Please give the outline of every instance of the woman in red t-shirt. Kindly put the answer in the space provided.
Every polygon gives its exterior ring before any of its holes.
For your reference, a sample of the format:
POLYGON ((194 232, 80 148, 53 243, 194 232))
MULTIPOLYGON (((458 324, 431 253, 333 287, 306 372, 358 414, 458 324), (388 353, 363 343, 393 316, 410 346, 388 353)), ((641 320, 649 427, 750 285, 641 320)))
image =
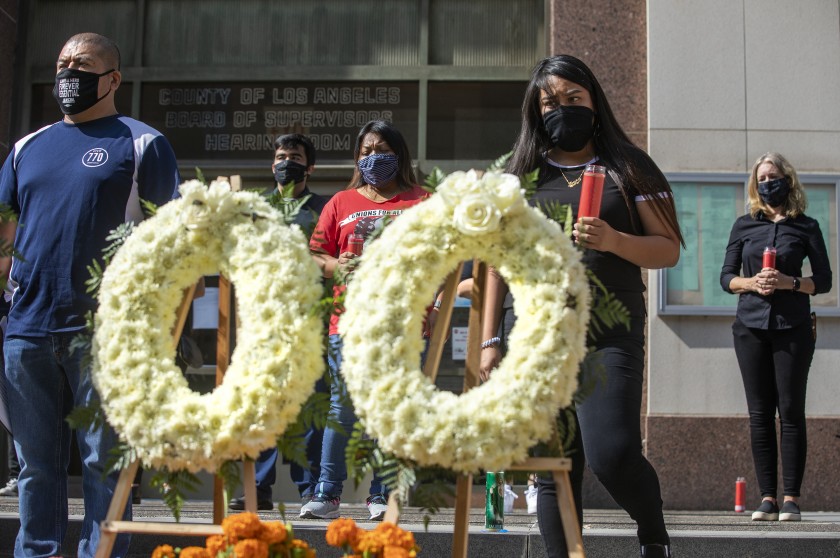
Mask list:
MULTIPOLYGON (((429 196, 418 184, 411 165, 411 157, 406 143, 400 132, 386 121, 371 121, 362 128, 356 140, 354 152, 355 170, 347 190, 337 193, 324 207, 310 241, 310 250, 324 277, 328 278, 350 272, 355 268, 358 248, 348 246, 352 234, 354 242, 363 241, 374 231, 384 225, 384 217, 393 218, 429 196)), ((314 499, 301 508, 300 518, 330 519, 339 517, 340 495, 347 476, 345 457, 347 438, 357 420, 352 404, 343 392, 343 383, 339 375, 341 364, 341 339, 338 333, 339 313, 333 313, 330 320, 328 360, 332 379, 330 416, 341 424, 345 432, 341 433, 329 428, 325 429, 321 459, 321 472, 314 499)), ((372 520, 382 520, 387 508, 387 500, 380 480, 374 476, 367 501, 372 520)))

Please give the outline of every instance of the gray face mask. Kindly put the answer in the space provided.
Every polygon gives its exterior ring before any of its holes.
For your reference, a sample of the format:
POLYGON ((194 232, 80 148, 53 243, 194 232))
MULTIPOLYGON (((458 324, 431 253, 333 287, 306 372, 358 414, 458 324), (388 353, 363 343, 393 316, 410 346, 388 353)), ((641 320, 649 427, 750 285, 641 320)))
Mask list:
POLYGON ((790 191, 790 185, 789 180, 785 177, 777 179, 763 182, 759 182, 757 186, 758 195, 763 202, 769 206, 774 207, 782 206, 788 198, 790 191))

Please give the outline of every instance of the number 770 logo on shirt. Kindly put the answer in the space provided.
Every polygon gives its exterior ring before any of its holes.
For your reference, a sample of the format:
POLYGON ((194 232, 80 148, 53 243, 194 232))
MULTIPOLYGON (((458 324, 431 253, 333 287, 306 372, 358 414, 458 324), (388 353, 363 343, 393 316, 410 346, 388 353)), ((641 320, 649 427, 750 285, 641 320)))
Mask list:
POLYGON ((85 153, 82 158, 82 163, 87 167, 97 167, 103 165, 108 159, 108 152, 102 148, 93 148, 85 153))

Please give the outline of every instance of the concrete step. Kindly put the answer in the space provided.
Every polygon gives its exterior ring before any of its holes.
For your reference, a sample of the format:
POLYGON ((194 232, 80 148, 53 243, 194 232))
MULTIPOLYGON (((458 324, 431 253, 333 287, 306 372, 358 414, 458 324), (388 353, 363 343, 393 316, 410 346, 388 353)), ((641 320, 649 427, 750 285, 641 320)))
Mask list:
MULTIPOLYGON (((749 515, 730 512, 698 512, 670 511, 665 514, 676 558, 738 557, 743 558, 840 557, 840 513, 804 512, 800 523, 752 522, 749 515)), ((492 533, 483 531, 483 510, 473 508, 471 513, 469 547, 469 557, 542 558, 546 555, 535 517, 517 509, 505 519, 506 532, 492 533)), ((587 558, 639 556, 634 523, 622 510, 584 510, 584 544, 587 558)), ((454 509, 445 509, 431 517, 428 530, 423 530, 423 515, 415 508, 408 508, 401 518, 401 525, 413 531, 421 550, 420 557, 449 557, 451 553, 454 509)), ((320 558, 340 557, 340 550, 326 546, 324 534, 328 521, 298 519, 299 504, 286 504, 286 519, 291 521, 298 536, 315 548, 320 558)), ((13 541, 19 525, 15 499, 3 499, 0 503, 0 557, 12 557, 13 541)), ((200 539, 134 535, 130 550, 130 557, 148 557, 157 545, 165 543, 180 546, 200 544, 200 539)), ((171 516, 160 500, 146 499, 133 510, 136 521, 173 522, 171 516)), ((63 555, 74 556, 80 528, 83 507, 80 499, 70 499, 71 521, 63 555)), ((182 522, 210 523, 212 508, 210 501, 196 501, 185 504, 182 522)), ((367 521, 367 510, 363 504, 342 504, 342 516, 354 518, 362 528, 372 528, 376 525, 367 521)), ((262 519, 282 519, 277 511, 259 512, 262 519)))

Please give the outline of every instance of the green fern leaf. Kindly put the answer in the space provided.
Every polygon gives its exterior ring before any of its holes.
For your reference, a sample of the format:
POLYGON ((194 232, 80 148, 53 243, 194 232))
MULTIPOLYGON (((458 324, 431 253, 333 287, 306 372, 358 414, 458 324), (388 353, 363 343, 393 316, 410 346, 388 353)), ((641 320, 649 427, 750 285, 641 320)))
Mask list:
POLYGON ((434 167, 429 175, 425 178, 423 189, 431 193, 434 193, 439 185, 444 180, 446 175, 443 172, 439 167, 434 167))
POLYGON ((206 186, 207 186, 208 183, 202 171, 199 167, 195 167, 196 179, 200 182, 206 186))
POLYGON ((508 162, 513 155, 513 151, 509 151, 509 152, 497 158, 490 166, 487 170, 490 172, 504 172, 505 169, 508 162))

